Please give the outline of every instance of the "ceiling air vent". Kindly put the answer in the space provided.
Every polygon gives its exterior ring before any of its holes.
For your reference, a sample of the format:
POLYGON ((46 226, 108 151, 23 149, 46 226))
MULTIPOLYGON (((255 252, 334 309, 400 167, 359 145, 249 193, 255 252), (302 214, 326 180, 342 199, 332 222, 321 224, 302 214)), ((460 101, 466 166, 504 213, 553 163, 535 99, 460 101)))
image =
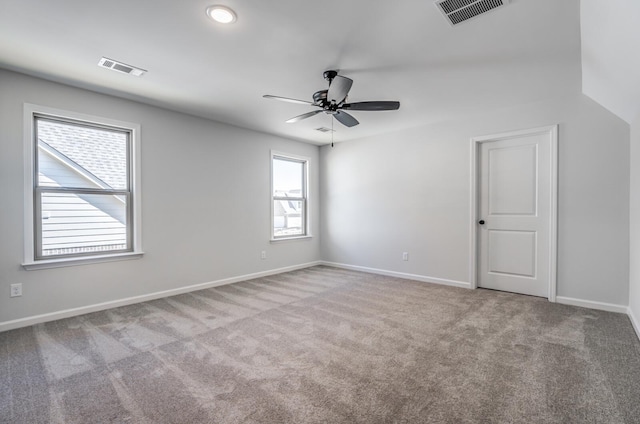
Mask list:
POLYGON ((452 26, 456 25, 469 20, 490 11, 507 5, 510 0, 441 0, 435 2, 436 5, 441 12, 452 26))
POLYGON ((110 59, 103 57, 99 61, 98 66, 102 67, 123 73, 129 74, 135 76, 140 76, 147 72, 146 70, 129 65, 110 59))
POLYGON ((329 132, 334 132, 336 131, 326 127, 319 127, 321 128, 316 128, 316 130, 324 133, 329 132))

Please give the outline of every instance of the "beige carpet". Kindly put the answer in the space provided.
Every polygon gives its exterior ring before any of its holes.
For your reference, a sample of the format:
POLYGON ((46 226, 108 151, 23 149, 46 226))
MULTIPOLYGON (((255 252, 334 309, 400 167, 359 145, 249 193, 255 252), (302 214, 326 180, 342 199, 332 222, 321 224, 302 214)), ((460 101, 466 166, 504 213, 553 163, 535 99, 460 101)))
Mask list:
POLYGON ((627 316, 549 303, 543 299, 491 291, 458 289, 325 267, 316 267, 6 332, 0 334, 0 423, 592 423, 640 423, 640 347, 627 316))

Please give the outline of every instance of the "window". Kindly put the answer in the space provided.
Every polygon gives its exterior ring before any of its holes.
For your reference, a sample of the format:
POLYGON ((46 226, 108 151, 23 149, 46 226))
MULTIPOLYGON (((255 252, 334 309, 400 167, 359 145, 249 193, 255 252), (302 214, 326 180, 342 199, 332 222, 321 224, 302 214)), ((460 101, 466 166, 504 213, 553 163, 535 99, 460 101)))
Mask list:
POLYGON ((136 167, 139 126, 129 124, 25 105, 28 144, 25 156, 28 188, 25 198, 28 213, 25 249, 25 268, 68 265, 89 260, 123 258, 140 253, 139 202, 136 195, 136 167))
POLYGON ((307 159, 272 153, 272 240, 282 239, 308 236, 308 214, 307 185, 308 160, 307 159))

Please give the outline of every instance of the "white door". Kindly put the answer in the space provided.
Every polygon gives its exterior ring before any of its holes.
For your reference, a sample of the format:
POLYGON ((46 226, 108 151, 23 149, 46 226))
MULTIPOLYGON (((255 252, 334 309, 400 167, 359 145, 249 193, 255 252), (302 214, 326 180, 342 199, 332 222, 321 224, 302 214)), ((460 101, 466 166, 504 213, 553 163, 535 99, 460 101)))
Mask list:
POLYGON ((482 141, 478 150, 478 213, 477 217, 478 257, 478 286, 493 289, 545 297, 550 297, 550 280, 555 278, 555 260, 552 256, 555 252, 555 225, 552 221, 555 217, 555 128, 539 131, 521 132, 482 141))

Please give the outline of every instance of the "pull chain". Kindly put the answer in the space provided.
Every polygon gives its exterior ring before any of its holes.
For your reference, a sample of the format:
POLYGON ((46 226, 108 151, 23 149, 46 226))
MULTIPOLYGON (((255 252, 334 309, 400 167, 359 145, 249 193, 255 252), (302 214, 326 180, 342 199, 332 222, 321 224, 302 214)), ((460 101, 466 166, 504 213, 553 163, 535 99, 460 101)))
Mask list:
POLYGON ((331 146, 333 149, 334 145, 334 118, 335 117, 331 116, 331 125, 332 123, 331 132, 331 146))

